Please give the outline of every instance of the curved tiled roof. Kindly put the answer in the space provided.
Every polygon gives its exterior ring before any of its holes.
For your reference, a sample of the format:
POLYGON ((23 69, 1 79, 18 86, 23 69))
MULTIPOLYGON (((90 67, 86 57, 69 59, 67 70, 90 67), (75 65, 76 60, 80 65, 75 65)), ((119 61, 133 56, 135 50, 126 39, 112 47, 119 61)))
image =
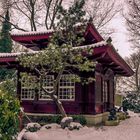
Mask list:
MULTIPOLYGON (((24 52, 10 53, 0 53, 0 58, 7 57, 15 57, 19 56, 23 54, 34 54, 40 52, 38 51, 34 51, 30 52, 24 52)), ((88 48, 100 47, 104 45, 107 45, 107 42, 106 41, 103 41, 89 45, 80 46, 76 47, 73 47, 73 50, 77 49, 81 49, 88 48)))
POLYGON ((108 44, 107 41, 101 41, 93 44, 81 46, 75 47, 72 48, 75 49, 80 49, 83 48, 81 49, 87 48, 91 48, 100 47, 108 44))
MULTIPOLYGON (((12 37, 13 36, 24 36, 37 35, 42 35, 52 33, 56 31, 52 29, 48 29, 50 30, 40 31, 32 31, 26 32, 12 33, 13 32, 10 33, 12 37)), ((78 23, 74 26, 77 27, 79 27, 86 24, 84 23, 78 23)))
POLYGON ((24 52, 10 53, 0 53, 0 58, 11 57, 15 57, 19 56, 23 54, 34 54, 39 52, 37 51, 34 51, 30 52, 24 52))
MULTIPOLYGON (((93 48, 94 50, 94 54, 92 55, 100 54, 99 50, 102 50, 102 46, 103 47, 105 48, 101 54, 102 55, 100 58, 99 56, 100 60, 100 61, 104 59, 105 55, 104 57, 102 54, 106 52, 108 54, 109 58, 107 61, 110 63, 110 59, 112 61, 118 66, 120 66, 120 71, 124 70, 125 73, 124 74, 125 76, 129 76, 133 75, 134 72, 132 70, 129 66, 122 58, 117 52, 113 46, 111 45, 106 41, 101 41, 93 44, 81 46, 71 48, 73 49, 71 50, 80 49, 93 48)), ((31 52, 26 52, 10 53, 0 53, 0 59, 2 59, 1 62, 7 62, 7 59, 9 62, 9 59, 13 58, 13 60, 10 60, 14 62, 16 61, 16 57, 17 57, 23 54, 28 54, 30 55, 35 54, 40 52, 42 51, 33 51, 31 52)), ((116 67, 116 66, 114 66, 114 72, 116 67)))
POLYGON ((39 31, 38 33, 38 31, 24 32, 14 33, 10 33, 12 37, 13 36, 22 36, 35 35, 40 35, 52 33, 55 31, 53 30, 47 30, 45 31, 39 31))

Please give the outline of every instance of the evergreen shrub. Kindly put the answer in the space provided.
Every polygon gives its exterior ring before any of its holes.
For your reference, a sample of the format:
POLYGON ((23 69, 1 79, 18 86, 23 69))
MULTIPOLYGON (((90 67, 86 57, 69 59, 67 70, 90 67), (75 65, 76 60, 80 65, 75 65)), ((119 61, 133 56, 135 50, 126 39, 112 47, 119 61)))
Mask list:
MULTIPOLYGON (((31 122, 35 122, 38 123, 42 125, 53 123, 55 123, 60 124, 62 119, 62 116, 60 115, 55 115, 41 116, 37 116, 29 115, 28 117, 33 121, 31 122)), ((81 125, 86 125, 87 123, 85 117, 80 115, 73 115, 72 118, 73 116, 73 121, 75 122, 79 122, 81 125)), ((28 122, 29 123, 25 117, 24 116, 23 121, 23 122, 25 126, 28 122)))
POLYGON ((3 140, 13 140, 13 137, 18 133, 19 127, 19 118, 20 106, 20 102, 12 96, 5 92, 0 91, 0 139, 3 140))
POLYGON ((125 96, 127 97, 124 97, 122 105, 123 106, 123 110, 126 111, 128 110, 126 109, 128 109, 137 113, 140 113, 140 94, 139 94, 135 92, 134 94, 134 92, 132 93, 133 92, 129 93, 125 96))

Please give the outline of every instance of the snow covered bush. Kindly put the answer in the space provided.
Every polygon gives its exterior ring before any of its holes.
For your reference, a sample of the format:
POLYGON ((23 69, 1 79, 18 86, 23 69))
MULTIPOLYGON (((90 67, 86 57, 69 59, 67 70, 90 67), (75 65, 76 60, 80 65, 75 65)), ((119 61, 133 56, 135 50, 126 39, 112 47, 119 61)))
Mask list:
POLYGON ((41 126, 40 124, 36 123, 28 123, 25 129, 30 132, 38 132, 36 131, 40 130, 41 126))
POLYGON ((71 122, 68 128, 70 130, 74 130, 74 129, 78 130, 83 127, 80 123, 75 122, 71 122))
POLYGON ((61 123, 61 128, 65 129, 65 128, 69 126, 72 121, 73 123, 73 118, 71 117, 65 117, 62 119, 60 125, 61 123))
POLYGON ((127 108, 128 109, 135 112, 140 112, 140 94, 136 93, 129 93, 125 96, 127 97, 124 97, 122 105, 124 109, 124 112, 126 110, 127 112, 127 108))
MULTIPOLYGON (((28 115, 28 117, 33 121, 31 122, 36 122, 42 125, 45 125, 47 123, 48 124, 55 123, 60 124, 62 119, 64 118, 60 115, 52 115, 42 116, 38 116, 28 115)), ((72 115, 73 120, 74 122, 78 122, 82 125, 86 125, 87 123, 85 117, 81 115, 72 115)), ((25 124, 29 123, 29 122, 26 117, 23 117, 23 123, 25 124)))
POLYGON ((0 91, 0 139, 3 140, 13 140, 13 135, 14 137, 17 133, 19 129, 19 119, 20 105, 19 101, 9 94, 5 92, 0 91))

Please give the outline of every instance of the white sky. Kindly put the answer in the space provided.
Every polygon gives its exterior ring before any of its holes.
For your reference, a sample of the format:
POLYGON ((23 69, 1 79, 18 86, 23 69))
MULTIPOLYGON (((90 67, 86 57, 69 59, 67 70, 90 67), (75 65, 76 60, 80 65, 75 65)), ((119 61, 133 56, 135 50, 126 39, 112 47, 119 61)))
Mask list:
MULTIPOLYGON (((113 42, 112 42, 115 48, 118 50, 119 54, 123 57, 129 56, 132 51, 130 47, 131 44, 129 43, 128 38, 128 36, 129 38, 128 33, 126 29, 125 21, 121 15, 121 14, 118 13, 115 17, 111 22, 109 26, 112 26, 110 27, 115 29, 115 33, 111 35, 113 42)), ((122 3, 122 5, 124 4, 124 0, 120 0, 116 2, 121 3, 122 3)))
POLYGON ((122 57, 129 56, 132 51, 130 47, 131 45, 129 41, 127 40, 129 40, 129 36, 126 28, 125 21, 121 15, 119 14, 112 20, 111 25, 115 30, 115 32, 112 36, 114 46, 118 51, 119 53, 122 57))
MULTIPOLYGON (((114 47, 118 50, 119 54, 123 57, 127 57, 128 56, 132 53, 131 44, 128 40, 129 40, 129 34, 126 28, 127 28, 125 22, 125 20, 120 13, 118 13, 111 22, 110 25, 111 26, 115 29, 115 33, 112 35, 111 35, 113 42, 114 47)), ((120 0, 120 2, 124 9, 125 8, 126 10, 126 4, 123 2, 126 0, 120 0)))

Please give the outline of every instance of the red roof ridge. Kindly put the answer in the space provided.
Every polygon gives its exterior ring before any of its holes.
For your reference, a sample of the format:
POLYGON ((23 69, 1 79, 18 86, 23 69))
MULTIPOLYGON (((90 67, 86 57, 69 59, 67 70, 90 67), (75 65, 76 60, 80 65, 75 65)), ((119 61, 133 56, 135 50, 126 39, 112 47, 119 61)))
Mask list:
POLYGON ((76 47, 73 47, 73 49, 78 49, 83 48, 81 49, 85 48, 89 48, 100 47, 108 44, 107 41, 104 40, 102 41, 95 43, 87 45, 80 46, 76 47))
POLYGON ((8 53, 0 53, 0 58, 7 57, 15 57, 19 56, 23 54, 35 54, 39 52, 37 51, 34 51, 30 52, 22 52, 8 53))
MULTIPOLYGON (((35 54, 40 52, 44 52, 42 51, 32 51, 30 52, 22 52, 8 53, 0 53, 0 58, 5 57, 15 57, 19 56, 23 54, 35 54)), ((109 44, 105 41, 102 41, 88 45, 85 45, 71 48, 74 50, 77 49, 93 48, 96 47, 100 47, 104 45, 105 45, 109 44)))
POLYGON ((26 32, 12 33, 13 32, 10 33, 12 37, 13 36, 20 36, 33 35, 40 35, 44 34, 53 33, 55 31, 52 29, 44 31, 34 31, 26 32))
MULTIPOLYGON (((55 32, 55 30, 53 29, 47 29, 49 30, 41 31, 33 31, 25 32, 11 33, 13 32, 10 33, 12 37, 13 36, 21 36, 34 35, 40 35, 47 34, 55 32)), ((79 27, 85 25, 85 23, 78 23, 73 27, 79 27)))

